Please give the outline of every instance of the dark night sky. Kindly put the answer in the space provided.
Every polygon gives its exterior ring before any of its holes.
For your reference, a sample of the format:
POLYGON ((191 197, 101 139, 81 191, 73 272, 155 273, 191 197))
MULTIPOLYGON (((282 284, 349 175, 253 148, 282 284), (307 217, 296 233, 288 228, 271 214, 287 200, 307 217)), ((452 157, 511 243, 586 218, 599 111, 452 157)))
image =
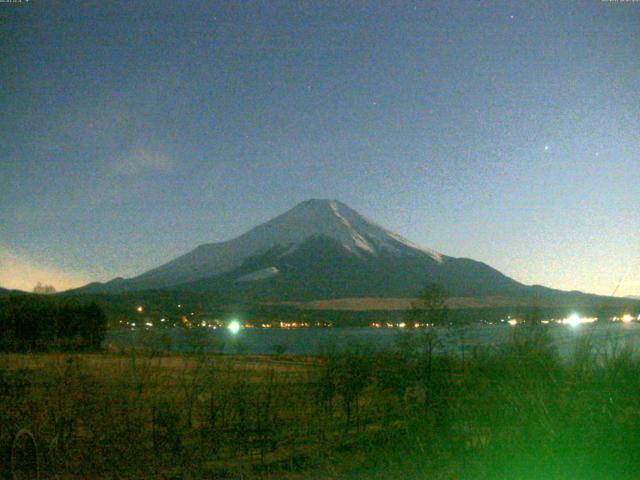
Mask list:
POLYGON ((0 285, 29 289, 39 280, 61 288, 140 273, 206 242, 227 240, 309 198, 335 198, 417 243, 451 255, 480 259, 522 282, 609 294, 623 277, 619 294, 640 294, 639 182, 640 176, 640 2, 569 1, 531 2, 137 2, 0 2, 0 285))

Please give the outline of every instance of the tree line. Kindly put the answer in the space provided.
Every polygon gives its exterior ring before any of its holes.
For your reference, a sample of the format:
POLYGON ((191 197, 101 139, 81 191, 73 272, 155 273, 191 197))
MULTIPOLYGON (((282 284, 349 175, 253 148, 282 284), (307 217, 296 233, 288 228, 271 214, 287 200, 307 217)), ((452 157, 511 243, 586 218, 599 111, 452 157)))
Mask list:
POLYGON ((84 350, 99 349, 106 333, 107 323, 106 315, 100 306, 94 302, 84 304, 80 304, 69 301, 64 302, 53 298, 46 298, 39 295, 13 295, 0 300, 0 351, 32 351, 57 349, 62 350, 84 350))

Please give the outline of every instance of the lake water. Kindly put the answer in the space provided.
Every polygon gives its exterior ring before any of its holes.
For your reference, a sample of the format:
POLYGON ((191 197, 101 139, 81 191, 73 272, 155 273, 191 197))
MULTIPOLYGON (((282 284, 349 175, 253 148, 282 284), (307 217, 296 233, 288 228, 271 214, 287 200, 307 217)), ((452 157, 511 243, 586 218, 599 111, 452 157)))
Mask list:
MULTIPOLYGON (((146 346, 152 348, 185 353, 199 351, 222 353, 272 354, 277 353, 308 354, 320 354, 331 349, 341 350, 357 345, 364 345, 372 349, 387 349, 395 347, 400 336, 420 336, 424 330, 353 327, 355 328, 242 329, 235 335, 225 329, 214 330, 204 329, 186 330, 182 329, 146 330, 115 329, 108 332, 105 344, 118 348, 134 346, 146 346)), ((616 323, 580 325, 576 327, 550 324, 542 327, 548 329, 554 343, 563 355, 568 355, 574 350, 577 340, 586 336, 593 340, 596 349, 615 348, 630 344, 640 351, 640 323, 633 322, 628 324, 616 323)), ((523 328, 504 325, 434 329, 440 341, 440 350, 460 353, 478 346, 497 346, 509 339, 516 329, 523 328)))

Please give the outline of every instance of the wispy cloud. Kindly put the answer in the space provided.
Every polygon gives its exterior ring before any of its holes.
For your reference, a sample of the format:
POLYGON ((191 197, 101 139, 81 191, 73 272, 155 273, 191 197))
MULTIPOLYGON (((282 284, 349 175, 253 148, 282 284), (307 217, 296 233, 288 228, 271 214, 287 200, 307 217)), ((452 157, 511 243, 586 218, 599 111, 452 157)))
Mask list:
POLYGON ((19 252, 5 245, 0 245, 0 287, 27 291, 31 291, 38 282, 53 286, 59 291, 81 286, 91 281, 90 275, 84 272, 68 271, 56 266, 46 265, 31 258, 23 252, 19 252))
POLYGON ((113 164, 113 171, 118 174, 133 176, 143 173, 162 172, 167 172, 173 168, 173 162, 170 157, 163 154, 144 147, 139 147, 116 159, 113 164))
POLYGON ((161 126, 148 121, 153 117, 154 107, 174 83, 166 79, 160 72, 150 71, 146 76, 130 83, 117 92, 106 92, 90 103, 80 101, 59 112, 53 117, 44 119, 46 125, 37 145, 38 153, 45 158, 64 156, 79 152, 83 154, 80 161, 84 162, 83 156, 91 157, 91 162, 99 171, 101 177, 118 176, 117 181, 123 181, 130 177, 148 174, 168 172, 178 166, 171 155, 171 149, 161 126))

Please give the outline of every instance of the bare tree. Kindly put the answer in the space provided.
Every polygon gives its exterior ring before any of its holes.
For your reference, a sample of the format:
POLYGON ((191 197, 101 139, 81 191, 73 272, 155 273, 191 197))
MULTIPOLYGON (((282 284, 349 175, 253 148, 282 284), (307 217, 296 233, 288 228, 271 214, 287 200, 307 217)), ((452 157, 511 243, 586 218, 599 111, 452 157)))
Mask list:
POLYGON ((424 322, 436 326, 442 326, 447 323, 449 316, 448 306, 446 305, 448 296, 445 290, 440 284, 434 283, 429 283, 420 295, 418 299, 413 305, 410 314, 410 318, 413 323, 424 322))

